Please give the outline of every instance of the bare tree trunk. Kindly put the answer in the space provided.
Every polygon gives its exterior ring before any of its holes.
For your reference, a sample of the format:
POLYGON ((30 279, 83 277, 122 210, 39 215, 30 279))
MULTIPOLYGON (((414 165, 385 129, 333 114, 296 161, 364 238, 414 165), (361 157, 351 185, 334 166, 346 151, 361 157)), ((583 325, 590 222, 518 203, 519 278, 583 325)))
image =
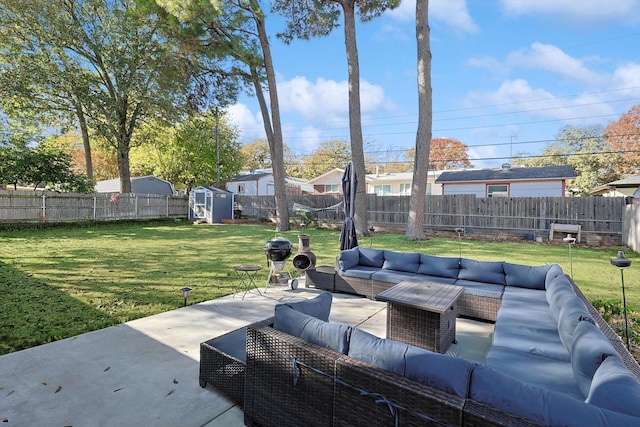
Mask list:
MULTIPOLYGON (((276 212, 276 226, 279 231, 285 231, 290 230, 288 205, 287 201, 284 166, 284 156, 283 139, 276 82, 269 42, 265 27, 264 16, 256 13, 254 15, 263 54, 268 86, 271 111, 271 125, 273 133, 271 139, 268 138, 273 169, 276 212)), ((260 5, 255 5, 254 10, 258 10, 260 5)))
POLYGON ((344 25, 346 50, 348 67, 349 105, 349 119, 352 160, 358 180, 356 191, 354 220, 357 234, 363 236, 368 236, 368 225, 366 198, 365 164, 361 120, 360 87, 359 64, 356 39, 355 16, 355 7, 354 3, 339 2, 343 7, 345 27, 344 25))
POLYGON ((428 0, 416 0, 416 24, 418 75, 418 104, 419 110, 414 163, 412 189, 410 198, 408 222, 405 236, 410 239, 419 240, 425 239, 424 226, 424 219, 428 171, 429 167, 429 155, 432 132, 432 99, 431 74, 430 29, 428 23, 428 0))
POLYGON ((92 155, 89 134, 86 119, 83 112, 81 107, 77 105, 76 110, 76 114, 78 119, 81 132, 84 149, 85 161, 86 172, 88 179, 92 182, 94 182, 93 174, 92 155))

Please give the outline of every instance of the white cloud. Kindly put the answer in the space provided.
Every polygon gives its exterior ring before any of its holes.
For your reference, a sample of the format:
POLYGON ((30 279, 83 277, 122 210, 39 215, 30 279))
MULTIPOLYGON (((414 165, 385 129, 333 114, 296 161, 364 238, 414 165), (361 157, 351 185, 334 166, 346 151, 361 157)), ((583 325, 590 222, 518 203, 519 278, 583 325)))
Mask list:
MULTIPOLYGON (((318 78, 315 83, 311 82, 305 77, 297 76, 290 80, 278 82, 278 93, 281 109, 286 112, 297 113, 309 122, 317 124, 343 125, 348 122, 349 106, 347 81, 337 81, 318 78)), ((372 84, 364 80, 360 80, 360 93, 361 111, 363 115, 381 111, 386 111, 393 108, 392 104, 386 97, 382 86, 372 84)))
POLYGON ((237 126, 241 133, 241 137, 247 142, 257 138, 266 138, 262 118, 259 112, 255 116, 245 104, 237 103, 227 108, 227 112, 230 122, 237 126))
POLYGON ((581 1, 573 0, 540 0, 536 1, 526 0, 501 0, 500 2, 503 9, 506 13, 517 16, 524 15, 547 15, 559 19, 567 19, 576 22, 584 23, 585 21, 592 22, 598 22, 614 20, 618 20, 638 22, 639 18, 638 11, 640 8, 640 0, 585 0, 581 1))
MULTIPOLYGON (((439 20, 447 24, 457 30, 469 33, 476 33, 479 29, 469 14, 466 0, 430 0, 429 5, 429 19, 439 20)), ((399 7, 389 12, 389 15, 401 21, 415 21, 415 12, 416 4, 415 0, 403 0, 399 7)))
POLYGON ((582 61, 572 57, 556 46, 547 44, 537 43, 533 43, 530 49, 522 50, 509 54, 506 61, 510 65, 515 67, 534 68, 541 69, 571 78, 573 80, 579 80, 588 83, 594 83, 602 78, 598 74, 587 69, 582 61))

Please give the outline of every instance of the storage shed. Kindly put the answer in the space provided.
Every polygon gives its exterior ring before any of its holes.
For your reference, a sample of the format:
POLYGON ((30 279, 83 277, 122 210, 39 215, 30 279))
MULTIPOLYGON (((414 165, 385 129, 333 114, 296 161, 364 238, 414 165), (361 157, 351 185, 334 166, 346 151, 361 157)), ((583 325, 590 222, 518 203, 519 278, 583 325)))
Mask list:
POLYGON ((189 219, 197 221, 205 221, 210 224, 215 223, 220 223, 225 219, 233 219, 234 194, 229 191, 215 187, 205 186, 199 186, 191 191, 189 195, 189 219))
MULTIPOLYGON (((138 194, 155 194, 171 196, 174 192, 172 184, 165 180, 149 175, 150 176, 131 177, 131 193, 138 194)), ((96 182, 95 191, 98 193, 120 193, 120 178, 96 182)))

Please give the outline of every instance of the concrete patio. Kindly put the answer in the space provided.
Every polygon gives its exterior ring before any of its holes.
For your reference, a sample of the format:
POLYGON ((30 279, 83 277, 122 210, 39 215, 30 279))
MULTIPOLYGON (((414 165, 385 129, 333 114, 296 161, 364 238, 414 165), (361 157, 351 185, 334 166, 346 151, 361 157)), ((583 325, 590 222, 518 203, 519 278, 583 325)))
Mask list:
MULTIPOLYGON (((201 342, 272 315, 276 303, 292 298, 310 298, 318 294, 318 290, 301 287, 295 290, 284 288, 271 288, 260 296, 254 289, 242 299, 242 294, 205 302, 14 353, 0 357, 0 422, 7 426, 221 426, 244 426, 242 410, 210 386, 203 390, 198 383, 199 361, 199 346, 201 342)), ((359 327, 381 337, 385 337, 386 307, 384 303, 344 294, 334 294, 330 320, 359 327)), ((493 325, 458 318, 457 325, 457 343, 451 346, 447 353, 482 362, 490 343, 493 325)))

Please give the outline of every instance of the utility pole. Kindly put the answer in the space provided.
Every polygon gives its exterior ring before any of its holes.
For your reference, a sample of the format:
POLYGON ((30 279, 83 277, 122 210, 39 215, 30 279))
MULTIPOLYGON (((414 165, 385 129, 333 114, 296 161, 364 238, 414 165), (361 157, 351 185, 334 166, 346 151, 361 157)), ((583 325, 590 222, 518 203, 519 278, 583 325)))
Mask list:
POLYGON ((215 112, 215 120, 216 118, 215 127, 216 153, 216 187, 220 189, 220 158, 219 135, 219 111, 216 105, 215 112))

